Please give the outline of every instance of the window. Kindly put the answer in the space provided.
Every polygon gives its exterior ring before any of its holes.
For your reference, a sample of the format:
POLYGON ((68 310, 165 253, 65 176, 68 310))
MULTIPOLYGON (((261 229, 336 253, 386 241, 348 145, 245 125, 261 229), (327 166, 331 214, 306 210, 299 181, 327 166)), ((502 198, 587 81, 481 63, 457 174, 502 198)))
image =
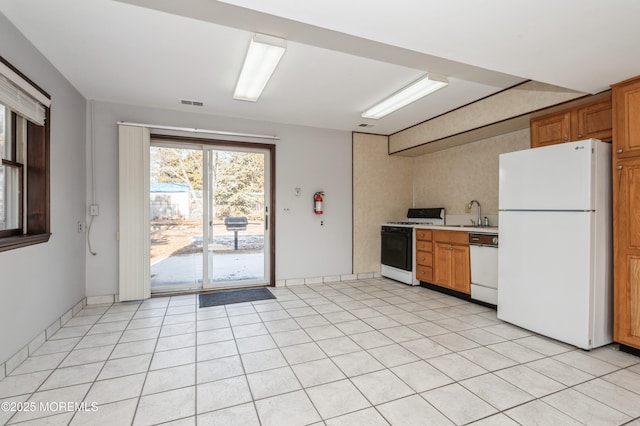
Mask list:
POLYGON ((19 131, 25 122, 23 118, 13 114, 5 105, 0 104, 0 150, 2 161, 0 168, 0 236, 18 235, 22 233, 23 187, 24 142, 22 138, 25 133, 19 131), (14 122, 14 126, 7 125, 14 122))
POLYGON ((48 95, 0 57, 0 251, 8 250, 48 241, 50 234, 49 205, 49 110, 50 101, 48 95))

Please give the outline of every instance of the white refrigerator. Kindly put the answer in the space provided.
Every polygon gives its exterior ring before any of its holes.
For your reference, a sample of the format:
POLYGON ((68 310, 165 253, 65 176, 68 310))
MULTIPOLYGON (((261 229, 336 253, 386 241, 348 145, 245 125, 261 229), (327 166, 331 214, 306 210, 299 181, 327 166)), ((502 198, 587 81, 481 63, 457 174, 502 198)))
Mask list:
POLYGON ((611 145, 594 139, 585 140, 503 154, 499 157, 499 219, 500 233, 498 283, 498 318, 548 337, 585 349, 598 347, 612 342, 612 253, 611 188, 611 145))

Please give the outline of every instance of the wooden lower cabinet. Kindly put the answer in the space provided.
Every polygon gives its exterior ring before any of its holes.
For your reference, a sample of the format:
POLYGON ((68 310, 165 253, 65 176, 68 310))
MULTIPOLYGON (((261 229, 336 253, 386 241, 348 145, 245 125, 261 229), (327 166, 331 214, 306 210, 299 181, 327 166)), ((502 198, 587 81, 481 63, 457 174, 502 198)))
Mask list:
POLYGON ((468 233, 460 231, 434 231, 433 240, 433 284, 439 285, 466 294, 470 294, 470 252, 468 242, 468 233))
POLYGON ((614 156, 613 185, 614 221, 614 341, 640 349, 640 158, 625 160, 616 160, 614 156))

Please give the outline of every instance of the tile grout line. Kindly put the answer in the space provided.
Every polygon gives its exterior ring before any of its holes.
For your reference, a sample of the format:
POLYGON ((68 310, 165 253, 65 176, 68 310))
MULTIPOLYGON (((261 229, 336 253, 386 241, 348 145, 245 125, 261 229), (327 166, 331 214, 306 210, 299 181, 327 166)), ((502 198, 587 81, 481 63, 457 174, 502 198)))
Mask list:
MULTIPOLYGON (((295 330, 289 330, 292 331, 301 330, 312 341, 307 343, 314 343, 321 351, 326 357, 322 359, 329 359, 332 363, 338 370, 343 371, 339 366, 337 366, 333 360, 334 356, 329 356, 326 349, 319 345, 318 342, 339 338, 346 337, 370 356, 374 355, 369 354, 368 350, 363 348, 361 345, 354 341, 351 336, 358 334, 368 333, 367 332, 347 334, 338 327, 336 327, 336 324, 341 324, 347 322, 355 321, 356 320, 343 321, 334 323, 330 321, 328 325, 335 327, 341 332, 342 336, 325 339, 321 339, 317 340, 310 336, 306 330, 306 329, 311 327, 303 327, 299 321, 298 323, 298 318, 303 318, 307 316, 315 315, 316 314, 303 315, 295 317, 290 315, 289 309, 297 309, 297 307, 293 306, 289 308, 285 308, 281 306, 282 310, 286 312, 291 317, 288 319, 293 319, 296 324, 298 328, 295 330)), ((557 410, 565 415, 569 416, 570 415, 546 403, 543 399, 551 395, 571 389, 578 392, 586 397, 586 398, 593 399, 588 395, 575 388, 580 385, 594 381, 598 379, 602 379, 606 376, 620 371, 624 371, 633 366, 637 365, 637 363, 632 364, 628 366, 614 365, 616 364, 608 363, 617 368, 613 370, 599 375, 595 375, 590 379, 569 386, 563 383, 559 382, 564 388, 556 391, 534 399, 523 403, 518 405, 515 405, 504 410, 501 410, 496 407, 497 413, 501 413, 507 416, 506 411, 510 410, 519 406, 527 404, 533 401, 538 401, 544 403, 555 410, 557 410)), ((543 356, 537 360, 533 360, 526 362, 520 362, 516 360, 512 360, 517 364, 510 367, 505 367, 501 369, 493 370, 488 370, 484 373, 480 375, 489 374, 494 375, 495 372, 510 368, 517 366, 523 366, 529 368, 528 365, 534 362, 546 359, 550 359, 564 364, 564 362, 555 359, 554 357, 563 353, 568 353, 576 351, 574 347, 574 349, 570 349, 565 352, 561 352, 556 354, 545 354, 547 353, 539 354, 543 356)), ((91 390, 93 386, 97 381, 96 380, 104 369, 108 361, 109 363, 109 358, 113 353, 118 345, 120 344, 128 325, 130 325, 134 318, 136 313, 141 310, 142 304, 139 304, 135 311, 132 315, 124 329, 120 332, 121 334, 118 340, 115 344, 106 360, 104 361, 99 373, 98 374, 87 391, 86 397, 91 390)), ((158 333, 153 351, 151 354, 152 359, 149 362, 145 375, 145 379, 143 382, 143 386, 141 390, 141 394, 142 394, 147 378, 149 374, 152 360, 156 353, 157 348, 161 338, 162 329, 165 324, 164 323, 166 319, 170 304, 170 300, 169 300, 163 316, 162 324, 158 333)), ((292 291, 292 293, 296 298, 296 300, 302 301, 306 306, 304 307, 310 308, 314 311, 321 317, 326 320, 328 319, 324 316, 328 313, 323 314, 315 310, 315 306, 320 306, 323 304, 314 305, 310 305, 307 301, 314 298, 309 296, 310 293, 302 292, 297 293, 292 291)), ((67 351, 66 355, 58 364, 58 366, 66 360, 70 353, 77 348, 81 341, 82 343, 83 338, 88 336, 88 334, 93 327, 99 322, 102 317, 108 313, 110 308, 116 305, 113 304, 112 303, 107 310, 100 315, 100 316, 86 332, 80 338, 76 343, 71 350, 67 351)), ((380 347, 388 346, 397 345, 417 356, 419 360, 423 361, 428 363, 427 359, 421 357, 413 352, 402 345, 402 343, 410 342, 416 340, 424 338, 431 340, 436 344, 440 342, 434 341, 430 338, 432 336, 426 336, 420 332, 416 332, 423 336, 412 340, 398 341, 391 339, 393 342, 386 345, 380 347)), ((194 338, 195 344, 194 349, 196 352, 196 358, 194 363, 196 370, 196 405, 197 403, 197 366, 198 362, 197 358, 198 338, 198 324, 199 322, 197 314, 198 314, 198 307, 196 299, 195 310, 195 334, 194 338)), ((345 308, 339 304, 349 304, 350 300, 341 300, 337 303, 331 302, 331 299, 321 293, 313 292, 319 296, 340 307, 341 311, 351 313, 351 311, 359 308, 349 307, 345 308)), ((238 338, 235 337, 235 333, 230 321, 229 322, 229 327, 231 331, 238 356, 240 360, 244 373, 245 381, 247 381, 246 377, 247 375, 242 358, 242 354, 240 354, 240 349, 238 345, 238 338)), ((375 296, 368 299, 357 299, 353 297, 361 296, 353 291, 348 293, 339 291, 337 292, 352 300, 350 301, 362 303, 362 301, 371 300, 375 299, 375 296)), ((260 320, 260 324, 265 326, 268 335, 273 341, 273 335, 271 331, 266 327, 266 323, 272 321, 264 321, 260 315, 261 311, 257 311, 255 308, 255 305, 252 305, 254 312, 260 320)), ((278 350, 285 360, 287 367, 292 370, 297 380, 299 385, 301 385, 300 379, 293 369, 292 366, 281 351, 282 346, 276 344, 278 350)), ((481 397, 468 389, 463 385, 459 382, 466 380, 465 378, 460 380, 453 380, 453 383, 458 384, 464 389, 470 392, 484 402, 488 404, 493 407, 493 406, 490 402, 485 400, 481 397)), ((362 395, 359 389, 355 385, 352 381, 352 377, 346 376, 346 378, 358 391, 376 410, 381 416, 382 414, 377 410, 377 406, 373 405, 366 396, 362 395)), ((518 340, 522 340, 532 336, 539 336, 534 333, 529 336, 518 337, 505 340, 505 342, 512 342, 518 344, 518 340)), ((376 371, 381 371, 388 370, 403 383, 406 385, 409 385, 401 378, 389 367, 383 365, 384 368, 376 371)), ((59 370, 57 366, 52 372, 38 387, 35 391, 28 395, 31 397, 40 390, 42 386, 48 379, 54 371, 59 370)), ((478 348, 486 348, 493 351, 487 344, 482 344, 470 338, 475 344, 479 344, 477 347, 468 349, 468 350, 472 350, 478 348)), ((456 331, 452 330, 448 330, 448 333, 443 334, 454 334, 466 339, 469 339, 459 333, 466 330, 460 330, 456 331)), ((545 372, 535 370, 531 369, 539 374, 552 380, 556 380, 550 376, 545 372)), ((491 326, 490 325, 484 326, 478 326, 475 324, 468 324, 474 327, 470 329, 477 329, 481 330, 491 326)), ((624 389, 632 393, 637 395, 639 393, 632 391, 620 386, 615 383, 606 381, 614 386, 624 389)), ((605 406, 609 408, 617 411, 626 415, 626 416, 633 417, 607 404, 600 402, 605 406)), ((380 331, 389 328, 395 328, 393 327, 386 327, 382 329, 378 329, 374 327, 372 331, 375 331, 384 335, 388 338, 390 338, 380 331)), ((253 393, 249 385, 249 390, 252 396, 254 409, 257 414, 257 408, 255 404, 256 400, 253 397, 253 393)), ((392 305, 401 309, 410 314, 413 314, 417 311, 411 311, 397 305, 392 305)), ((394 314, 385 314, 367 305, 367 307, 371 308, 377 312, 379 312, 381 316, 385 317, 389 317, 389 315, 396 315, 394 314)), ((398 323, 400 324, 396 327, 405 327, 411 329, 411 324, 398 323)), ((305 391, 305 393, 314 406, 317 413, 317 408, 306 392, 307 387, 306 389, 303 385, 301 389, 305 391)), ((600 358, 587 355, 595 361, 605 362, 606 364, 607 361, 600 359, 600 358)), ((353 316, 359 321, 365 323, 367 318, 361 318, 356 315, 353 316)), ((425 398, 418 392, 409 386, 414 392, 410 395, 419 395, 423 399, 425 398)), ((466 359, 466 357, 462 357, 475 365, 478 365, 484 369, 483 365, 478 364, 470 359, 466 359)), ((457 315, 449 318, 456 319, 463 322, 465 321, 458 318, 465 315, 457 315)), ((466 350, 456 351, 451 350, 450 354, 453 353, 458 354, 466 350)), ((227 321, 230 318, 227 312, 227 309, 225 305, 225 310, 227 321)), ((139 404, 142 397, 142 395, 139 394, 137 404, 139 404)), ((410 303, 414 303, 416 302, 407 301, 407 303, 402 302, 401 305, 404 305, 410 303)), ((531 351, 532 349, 527 346, 522 345, 524 348, 531 351)), ((581 369, 577 369, 591 375, 593 375, 589 372, 581 369)), ((521 389, 516 385, 507 381, 508 383, 521 389)), ((427 308, 424 310, 434 310, 436 309, 427 308)), ((197 404, 196 409, 195 415, 198 416, 197 409, 197 404)), ((246 314, 241 314, 239 315, 233 315, 231 316, 241 316, 246 314)), ((391 402, 398 399, 387 401, 384 403, 391 402)), ((357 412, 361 410, 355 410, 349 413, 357 412)), ((424 321, 431 322, 424 317, 424 321)), ((100 333, 98 334, 93 334, 95 335, 106 334, 104 333, 100 333)), ((471 313, 468 315, 480 315, 471 313)), ((468 378, 479 377, 480 376, 473 376, 468 378)), ((505 356, 499 352, 498 355, 505 356)), ((164 337, 174 337, 170 335, 164 337)), ((277 394, 273 396, 282 395, 283 394, 277 394)), ((167 392, 166 391, 162 391, 157 393, 167 392)), ((137 413, 138 406, 136 406, 136 411, 137 413)), ((182 333, 177 336, 185 334, 186 333, 182 333)), ((445 372, 441 373, 447 376, 445 372)), ((320 386, 326 383, 316 385, 320 386)), ((257 420, 261 421, 260 420, 259 415, 257 420)), ((85 365, 88 363, 80 364, 81 365, 85 365)), ((368 374, 370 373, 364 373, 361 375, 368 374)), ((180 315, 180 313, 176 313, 176 315, 180 315)), ((487 332, 492 333, 488 329, 487 332)), ((287 346, 295 346, 296 344, 292 345, 287 346)), ((378 358, 372 357, 376 360, 378 358)), ((438 309, 444 309, 442 308, 435 308, 438 309)), ((212 358, 215 359, 221 359, 219 358, 212 358)), ((251 337, 257 337, 256 335, 251 337)), ((132 343, 131 341, 126 343, 132 343)), ((170 366, 165 368, 171 368, 170 366)), ((59 387, 54 389, 60 389, 59 387)), ((212 411, 218 411, 217 409, 212 411)), ((480 418, 475 420, 481 420, 480 418)), ((242 325, 247 325, 245 324, 239 324, 242 325)), ((153 328, 151 327, 145 327, 148 328, 153 328)), ((147 339, 141 339, 144 340, 149 340, 147 339)), ((264 371, 269 371, 267 370, 261 370, 264 371)), ((404 365, 409 363, 404 363, 404 365)), ((128 374, 128 376, 133 374, 128 374)), ((429 403, 426 399, 425 401, 429 403)), ((348 414, 346 413, 341 415, 348 414)), ((439 371, 435 366, 435 368, 439 371)), ((495 415, 495 413, 491 415, 495 415)), ((333 382, 326 382, 331 383, 333 382)))
MULTIPOLYGON (((26 401, 30 401, 34 397, 36 393, 38 393, 44 383, 53 375, 55 371, 57 371, 59 367, 67 358, 75 348, 80 342, 84 336, 86 336, 89 331, 94 326, 92 325, 82 336, 74 346, 67 353, 67 354, 47 376, 36 388, 33 392, 30 393, 26 401)), ((18 411, 8 419, 7 422, 8 423, 21 412, 18 411)), ((111 304, 100 316, 94 324, 108 311, 113 304, 111 304)), ((61 326, 54 335, 60 330, 65 327, 61 323, 61 326)), ((84 395, 83 401, 90 389, 91 385, 84 395)), ((82 309, 75 314, 76 318, 80 312, 82 309)), ((75 317, 73 315, 72 318, 68 321, 65 324, 75 317)), ((50 389, 53 390, 60 388, 50 389)), ((42 416, 45 417, 51 417, 49 416, 42 416)), ((47 354, 50 355, 52 354, 47 354)), ((42 417, 37 417, 40 418, 42 417)))

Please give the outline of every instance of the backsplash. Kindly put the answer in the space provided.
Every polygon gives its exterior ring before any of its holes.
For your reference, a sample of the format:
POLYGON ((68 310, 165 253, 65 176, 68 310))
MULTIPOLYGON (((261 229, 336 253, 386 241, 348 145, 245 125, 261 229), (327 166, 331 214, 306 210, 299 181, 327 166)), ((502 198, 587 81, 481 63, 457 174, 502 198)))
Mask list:
MULTIPOLYGON (((476 205, 470 212, 467 208, 467 204, 474 199, 481 203, 482 217, 487 216, 491 219, 498 217, 498 180, 499 154, 526 149, 531 145, 529 128, 460 146, 428 154, 414 158, 414 207, 445 207, 447 215, 457 223, 467 223, 469 218, 475 218, 477 214, 476 205)), ((492 223, 496 223, 495 218, 492 223)))

